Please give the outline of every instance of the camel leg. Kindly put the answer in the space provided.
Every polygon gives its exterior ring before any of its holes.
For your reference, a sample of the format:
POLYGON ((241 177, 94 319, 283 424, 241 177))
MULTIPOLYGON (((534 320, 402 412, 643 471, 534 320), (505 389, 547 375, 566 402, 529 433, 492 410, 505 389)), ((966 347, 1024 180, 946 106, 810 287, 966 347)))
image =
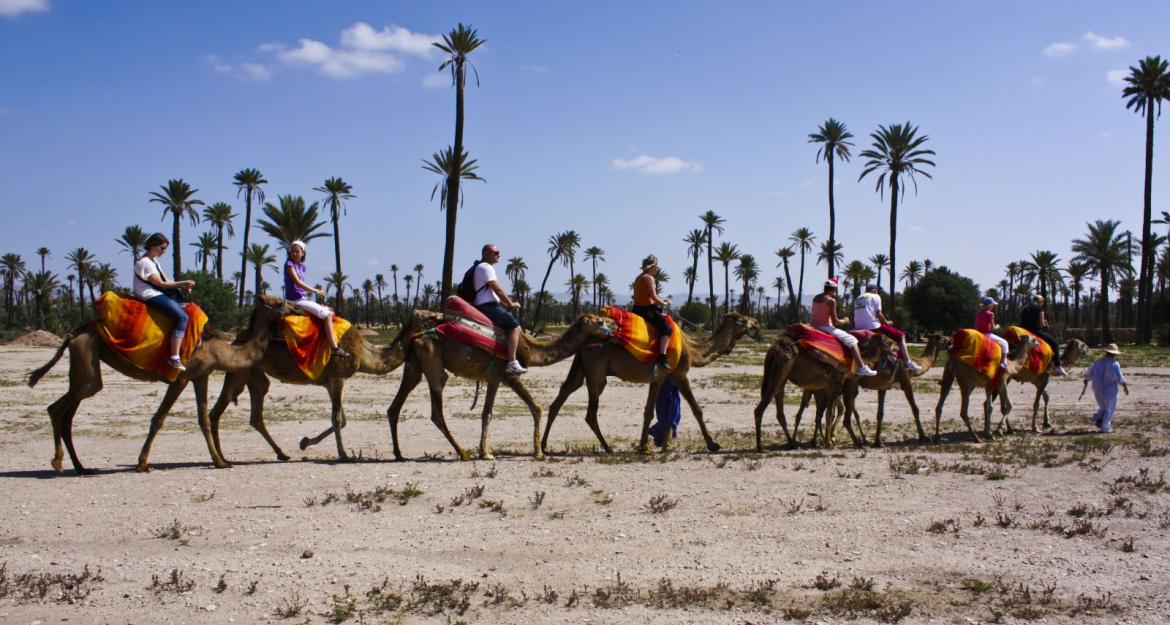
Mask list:
POLYGON ((940 440, 940 427, 941 415, 944 404, 954 382, 954 373, 952 368, 949 364, 944 369, 942 379, 940 383, 940 395, 936 405, 935 414, 934 441, 937 444, 940 440))
POLYGON ((483 410, 481 417, 481 436, 479 446, 479 458, 485 460, 495 460, 494 455, 491 454, 488 447, 488 434, 491 416, 494 403, 499 386, 499 382, 489 382, 485 393, 483 410))
MULTIPOLYGON (((999 395, 1001 414, 1001 421, 996 430, 998 433, 1005 428, 1008 435, 1013 431, 1009 419, 1012 407, 1008 393, 1007 383, 1003 383, 999 391, 999 395)), ((991 409, 994 407, 993 398, 989 398, 988 403, 987 417, 989 428, 991 409)))
POLYGON ((813 391, 806 390, 802 390, 801 402, 797 412, 794 416, 793 420, 794 424, 794 432, 801 419, 813 396, 813 391))
POLYGON ((208 393, 209 375, 206 374, 192 379, 192 385, 196 396, 197 418, 200 429, 205 439, 213 463, 216 468, 229 468, 233 466, 223 458, 219 452, 218 446, 212 435, 208 413, 207 397, 208 393))
POLYGON ((776 416, 786 440, 786 444, 790 447, 795 447, 799 445, 799 441, 797 429, 800 422, 794 422, 792 430, 790 434, 783 404, 784 396, 783 392, 777 394, 774 400, 776 416))
POLYGON ((611 447, 605 439, 600 429, 598 418, 598 413, 600 396, 607 384, 607 379, 603 372, 601 376, 587 376, 586 383, 588 398, 585 421, 597 438, 603 450, 607 455, 612 453, 611 447))
POLYGON ((1046 389, 1041 392, 1043 403, 1043 422, 1042 426, 1043 430, 1048 430, 1052 428, 1052 426, 1049 420, 1048 412, 1049 394, 1046 389))
POLYGON ((425 372, 431 400, 431 420, 452 446, 460 460, 468 460, 472 459, 470 454, 461 447, 448 429, 443 411, 443 391, 447 377, 445 371, 441 369, 437 371, 431 371, 425 372))
POLYGON ((640 454, 647 455, 652 455, 656 452, 649 444, 649 430, 650 424, 654 417, 654 410, 657 397, 662 385, 662 380, 657 381, 652 381, 649 385, 647 398, 643 414, 643 425, 638 449, 640 454))
POLYGON ((855 405, 855 400, 858 393, 858 387, 846 387, 843 391, 839 399, 837 409, 842 411, 844 424, 854 446, 859 447, 863 447, 867 442, 861 429, 860 417, 855 405), (855 433, 853 426, 853 419, 856 418, 857 432, 855 433))
POLYGON ((290 458, 275 441, 267 430, 264 418, 264 403, 270 384, 268 377, 256 367, 246 381, 249 390, 250 402, 250 424, 264 439, 276 454, 278 460, 287 462, 290 458))
POLYGON ((140 472, 149 472, 148 457, 154 438, 163 425, 166 417, 174 403, 188 384, 186 380, 181 380, 168 385, 165 395, 151 421, 147 437, 139 456, 136 469, 140 472))
POLYGON ((219 426, 221 418, 230 403, 235 401, 246 386, 248 374, 241 372, 226 372, 224 378, 224 382, 216 402, 210 409, 209 418, 212 439, 221 457, 224 457, 219 434, 219 426))
POLYGON ((782 403, 784 380, 772 374, 770 366, 766 364, 761 383, 761 397, 754 410, 755 431, 756 439, 756 452, 763 452, 762 437, 762 425, 763 415, 769 403, 776 402, 777 412, 777 419, 782 427, 786 439, 791 446, 792 441, 783 412, 782 403))
MULTIPOLYGON (((878 390, 878 404, 876 416, 876 421, 875 436, 873 445, 876 449, 882 447, 881 440, 881 432, 884 416, 884 405, 886 390, 878 390)), ((915 409, 915 416, 917 422, 917 413, 915 409)), ((921 427, 919 424, 919 428, 921 431, 921 427)))
POLYGON ((62 471, 63 446, 68 452, 76 474, 82 475, 87 472, 81 464, 74 447, 72 437, 72 423, 82 400, 97 394, 103 388, 100 365, 100 353, 91 336, 83 335, 74 339, 69 345, 70 355, 69 390, 61 397, 48 407, 50 418, 54 433, 54 455, 51 465, 56 472, 62 471), (92 342, 87 344, 79 343, 87 340, 92 342))
POLYGON ((401 411, 410 393, 420 382, 422 376, 420 368, 409 359, 405 365, 399 389, 387 411, 388 422, 391 434, 394 457, 396 461, 401 461, 405 458, 401 454, 398 436, 398 427, 401 411))
POLYGON ((576 355, 572 362, 568 376, 561 386, 557 396, 549 407, 548 417, 540 443, 541 454, 548 453, 547 444, 552 425, 563 405, 570 395, 582 386, 585 379, 580 355, 576 355))
POLYGON ((331 405, 331 421, 339 462, 350 462, 350 458, 344 447, 341 431, 346 426, 346 419, 342 399, 345 380, 341 377, 330 381, 326 386, 330 395, 331 405))
MULTIPOLYGON (((533 418, 534 427, 533 440, 534 458, 540 460, 544 460, 544 454, 542 450, 541 431, 542 410, 525 386, 518 380, 514 379, 510 379, 505 382, 528 407, 533 418)), ((486 444, 486 424, 484 430, 486 444)))
MULTIPOLYGON (((721 447, 713 438, 709 432, 704 420, 702 410, 695 397, 688 378, 686 376, 673 380, 683 397, 687 402, 700 428, 701 433, 704 438, 708 451, 712 453, 718 452, 721 447)), ((664 445, 664 451, 668 451, 670 446, 670 437, 668 436, 664 445)), ((759 442, 758 437, 759 433, 757 428, 757 445, 759 442)))
MULTIPOLYGON (((961 399, 960 414, 970 434, 975 442, 981 442, 981 440, 974 430, 972 421, 968 413, 971 389, 960 388, 960 395, 961 399)), ((987 405, 990 400, 985 400, 985 411, 987 405)))
POLYGON ((829 434, 830 426, 825 419, 831 419, 831 415, 824 414, 832 410, 827 397, 819 392, 816 398, 816 406, 814 424, 814 434, 812 439, 813 449, 818 448, 818 438, 825 448, 831 447, 829 434))
POLYGON ((910 407, 913 415, 920 442, 926 442, 928 438, 923 428, 920 418, 920 411, 917 405, 911 378, 907 375, 903 374, 899 380, 899 384, 910 407))

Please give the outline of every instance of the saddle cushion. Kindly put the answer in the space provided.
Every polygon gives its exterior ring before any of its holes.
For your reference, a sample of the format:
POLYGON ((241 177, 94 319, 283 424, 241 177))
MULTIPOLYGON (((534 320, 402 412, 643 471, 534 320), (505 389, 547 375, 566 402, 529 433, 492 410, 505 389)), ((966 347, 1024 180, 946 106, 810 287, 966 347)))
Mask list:
MULTIPOLYGON (((801 353, 834 367, 842 371, 856 371, 857 363, 853 362, 852 352, 845 350, 844 346, 833 336, 810 325, 802 323, 789 325, 785 334, 796 341, 801 353)), ((873 333, 869 331, 857 331, 853 333, 860 341, 872 338, 873 333)))
POLYGON ((453 295, 446 299, 443 306, 444 322, 438 325, 434 330, 441 336, 454 342, 482 349, 502 359, 507 356, 506 338, 502 331, 498 330, 489 318, 473 306, 461 298, 453 295))
POLYGON ((949 356, 962 362, 989 379, 989 387, 997 387, 1004 373, 1000 363, 1003 357, 1000 346, 982 333, 972 329, 963 329, 954 333, 949 356))
MULTIPOLYGON (((97 318, 93 326, 108 348, 119 356, 140 369, 154 373, 173 383, 180 373, 168 364, 172 321, 159 311, 136 299, 121 296, 111 291, 106 291, 99 298, 97 304, 97 318)), ((180 348, 180 357, 185 365, 201 341, 203 331, 208 319, 200 307, 193 303, 185 303, 184 308, 188 316, 188 323, 180 348)))
MULTIPOLYGON (((312 381, 317 381, 327 366, 332 356, 332 351, 328 341, 323 334, 321 324, 326 322, 310 315, 286 315, 282 320, 284 339, 291 358, 299 369, 312 381)), ((335 336, 340 340, 351 327, 350 322, 334 314, 332 320, 335 336)))
MULTIPOLYGON (((658 341, 658 331, 647 324, 641 316, 621 308, 610 306, 602 307, 601 315, 614 321, 617 328, 610 339, 622 345, 634 357, 641 362, 650 363, 654 362, 659 354, 658 341)), ((684 336, 682 330, 675 323, 670 315, 665 315, 667 322, 673 331, 667 349, 667 362, 672 369, 677 367, 682 355, 684 336)))
POLYGON ((1030 337, 1036 344, 1033 348, 1025 365, 1027 369, 1038 375, 1043 375, 1053 363, 1054 355, 1052 348, 1048 343, 1029 331, 1019 326, 1010 326, 1004 331, 1003 335, 1013 350, 1017 349, 1025 336, 1030 337))

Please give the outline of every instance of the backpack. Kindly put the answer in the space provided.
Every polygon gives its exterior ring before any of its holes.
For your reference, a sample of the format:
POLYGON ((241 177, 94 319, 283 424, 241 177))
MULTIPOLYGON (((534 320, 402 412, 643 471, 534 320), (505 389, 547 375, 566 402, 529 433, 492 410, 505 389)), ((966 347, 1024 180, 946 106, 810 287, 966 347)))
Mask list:
POLYGON ((477 259, 465 273, 456 291, 456 295, 467 302, 469 304, 474 305, 475 299, 479 292, 488 287, 487 283, 479 289, 474 288, 474 280, 475 270, 482 261, 477 259))

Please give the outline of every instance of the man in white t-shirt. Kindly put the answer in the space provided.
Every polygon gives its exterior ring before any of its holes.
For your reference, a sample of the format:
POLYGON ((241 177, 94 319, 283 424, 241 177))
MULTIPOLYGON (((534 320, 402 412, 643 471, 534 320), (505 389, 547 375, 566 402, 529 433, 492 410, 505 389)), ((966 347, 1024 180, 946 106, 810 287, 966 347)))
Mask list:
POLYGON ((474 272, 475 299, 472 303, 498 327, 506 332, 507 340, 506 344, 508 361, 505 371, 511 374, 524 374, 527 370, 517 361, 516 356, 521 330, 519 322, 511 312, 519 310, 519 304, 511 300, 508 295, 499 285, 493 265, 501 259, 501 253, 495 244, 485 244, 481 251, 481 260, 474 272))
POLYGON ((891 325, 882 312, 882 302, 878 286, 874 283, 867 283, 866 292, 858 297, 854 302, 853 321, 854 330, 869 330, 883 335, 893 340, 899 344, 902 359, 907 369, 913 373, 921 369, 910 357, 905 338, 905 333, 899 329, 891 325))

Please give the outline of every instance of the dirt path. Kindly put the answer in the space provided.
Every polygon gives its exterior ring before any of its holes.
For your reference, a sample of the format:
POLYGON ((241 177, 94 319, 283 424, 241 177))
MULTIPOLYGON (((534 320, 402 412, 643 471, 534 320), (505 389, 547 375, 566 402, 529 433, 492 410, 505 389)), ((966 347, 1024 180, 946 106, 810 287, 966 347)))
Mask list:
MULTIPOLYGON (((246 400, 226 414, 222 443, 234 469, 211 470, 188 391, 153 448, 153 473, 137 474, 132 467, 162 387, 129 381, 106 368, 104 391, 82 405, 76 423, 77 452, 96 476, 51 473, 52 435, 44 408, 66 388, 64 361, 31 391, 22 378, 52 354, 45 348, 0 347, 0 493, 0 623, 143 623, 360 622, 491 623, 769 623, 803 618, 811 622, 942 622, 1154 623, 1170 621, 1170 497, 1164 480, 1170 446, 1170 369, 1129 370, 1134 394, 1124 399, 1112 436, 1090 434, 1088 399, 1077 405, 1078 380, 1058 380, 1051 389, 1056 433, 971 445, 963 431, 955 395, 943 415, 944 445, 921 446, 902 441, 914 430, 901 394, 889 394, 885 449, 854 450, 843 431, 836 451, 781 450, 774 418, 767 420, 772 453, 748 453, 762 357, 751 345, 691 378, 724 453, 706 454, 693 419, 685 411, 678 453, 645 460, 627 452, 602 457, 582 419, 586 393, 574 394, 552 432, 553 459, 542 463, 529 458, 532 422, 519 400, 502 390, 492 430, 497 462, 458 462, 429 418, 427 397, 417 390, 407 406, 399 433, 409 462, 392 463, 385 411, 399 379, 360 376, 347 387, 347 445, 363 462, 337 465, 331 439, 303 453, 296 442, 325 428, 329 402, 322 389, 274 384, 268 405, 269 428, 293 461, 281 464, 247 424, 246 400)), ((644 389, 614 381, 602 397, 600 422, 615 448, 629 451, 639 432, 644 389)), ((475 449, 479 415, 468 410, 474 387, 454 378, 448 388, 448 421, 463 446, 475 449)), ((536 398, 547 406, 568 369, 568 362, 527 374, 536 398)), ((919 402, 931 431, 938 370, 919 381, 919 402)), ((1031 388, 1012 385, 1017 427, 1026 424, 1031 388)), ((875 394, 862 393, 861 413, 873 421, 875 394)))

